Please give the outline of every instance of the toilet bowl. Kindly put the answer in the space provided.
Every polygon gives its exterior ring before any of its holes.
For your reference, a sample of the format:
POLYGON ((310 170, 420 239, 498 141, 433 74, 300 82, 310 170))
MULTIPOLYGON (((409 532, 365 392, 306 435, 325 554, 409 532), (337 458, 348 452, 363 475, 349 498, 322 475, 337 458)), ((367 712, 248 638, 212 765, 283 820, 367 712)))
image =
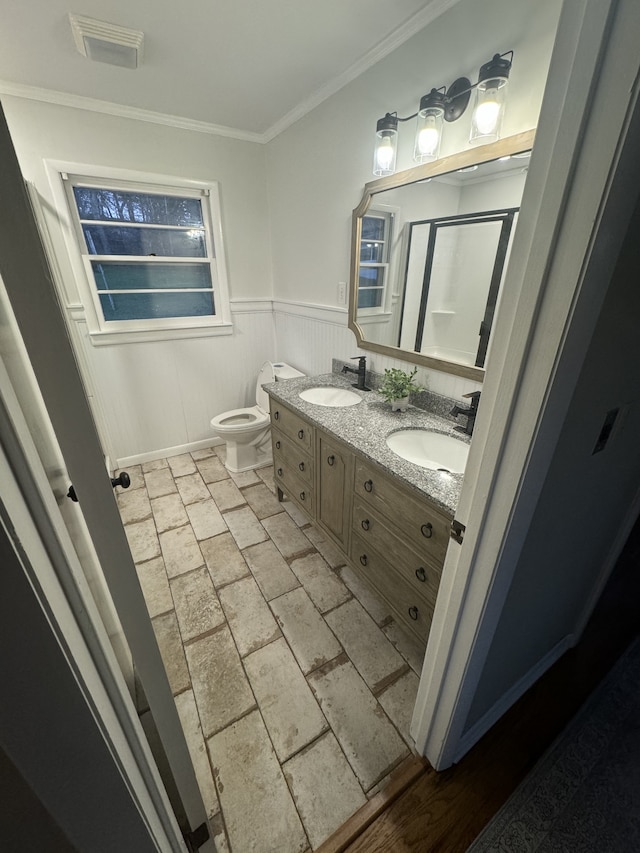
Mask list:
POLYGON ((256 385, 256 405, 227 411, 213 418, 210 423, 214 433, 226 441, 226 459, 225 464, 228 470, 237 473, 265 466, 271 464, 272 458, 270 435, 269 397, 261 385, 276 381, 305 375, 289 365, 282 362, 277 363, 265 362, 257 378, 256 385))

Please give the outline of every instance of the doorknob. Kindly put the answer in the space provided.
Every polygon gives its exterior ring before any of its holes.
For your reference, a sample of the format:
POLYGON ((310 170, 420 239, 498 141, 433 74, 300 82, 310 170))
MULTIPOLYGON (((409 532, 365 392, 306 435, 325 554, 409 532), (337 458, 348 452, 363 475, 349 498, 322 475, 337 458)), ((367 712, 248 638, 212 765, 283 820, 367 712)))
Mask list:
POLYGON ((131 482, 130 477, 127 472, 123 471, 117 478, 111 478, 112 487, 120 486, 125 489, 130 487, 131 482))
MULTIPOLYGON (((110 478, 112 487, 120 486, 125 489, 130 487, 131 482, 130 477, 127 472, 122 471, 118 478, 110 478)), ((70 485, 67 495, 73 502, 78 502, 78 498, 73 485, 70 485)))

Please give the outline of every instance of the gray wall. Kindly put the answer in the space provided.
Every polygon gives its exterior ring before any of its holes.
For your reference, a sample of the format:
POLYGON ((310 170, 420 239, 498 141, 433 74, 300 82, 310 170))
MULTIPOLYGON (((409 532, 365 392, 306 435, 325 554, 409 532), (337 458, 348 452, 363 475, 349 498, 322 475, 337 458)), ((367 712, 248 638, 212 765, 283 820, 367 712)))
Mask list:
POLYGON ((614 540, 640 485, 640 336, 636 322, 640 314, 640 289, 637 284, 640 267, 640 209, 637 205, 600 317, 589 347, 545 484, 526 537, 524 546, 467 720, 466 731, 489 711, 495 703, 575 629, 588 602, 614 540), (591 455, 607 410, 629 406, 626 418, 620 417, 604 451, 591 455))

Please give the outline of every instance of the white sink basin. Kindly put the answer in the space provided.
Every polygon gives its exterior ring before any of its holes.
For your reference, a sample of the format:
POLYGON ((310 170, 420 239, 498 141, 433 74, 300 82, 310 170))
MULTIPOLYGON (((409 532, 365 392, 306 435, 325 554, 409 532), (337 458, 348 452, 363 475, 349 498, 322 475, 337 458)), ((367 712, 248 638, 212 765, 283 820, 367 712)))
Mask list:
POLYGON ((299 393, 299 397, 307 402, 317 405, 332 407, 343 407, 355 405, 361 402, 361 397, 355 393, 347 389, 328 387, 317 387, 307 389, 299 393))
POLYGON ((386 442, 389 448, 402 458, 425 468, 446 471, 452 473, 462 473, 465 468, 469 450, 468 444, 452 436, 421 429, 409 429, 393 432, 387 437, 386 442))

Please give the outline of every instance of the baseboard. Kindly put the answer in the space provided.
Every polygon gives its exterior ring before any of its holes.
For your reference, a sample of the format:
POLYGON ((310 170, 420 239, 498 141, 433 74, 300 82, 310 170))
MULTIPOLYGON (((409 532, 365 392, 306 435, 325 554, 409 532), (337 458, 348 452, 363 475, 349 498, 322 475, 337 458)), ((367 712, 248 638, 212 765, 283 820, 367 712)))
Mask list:
POLYGON ((455 754, 454 763, 458 762, 503 715, 563 654, 575 645, 576 639, 573 633, 566 636, 558 643, 523 676, 475 723, 462 735, 455 754))
POLYGON ((162 458, 174 456, 219 445, 224 444, 224 440, 219 438, 212 437, 207 439, 197 441, 182 445, 151 451, 122 458, 117 460, 116 469, 121 469, 125 467, 135 465, 162 458))

